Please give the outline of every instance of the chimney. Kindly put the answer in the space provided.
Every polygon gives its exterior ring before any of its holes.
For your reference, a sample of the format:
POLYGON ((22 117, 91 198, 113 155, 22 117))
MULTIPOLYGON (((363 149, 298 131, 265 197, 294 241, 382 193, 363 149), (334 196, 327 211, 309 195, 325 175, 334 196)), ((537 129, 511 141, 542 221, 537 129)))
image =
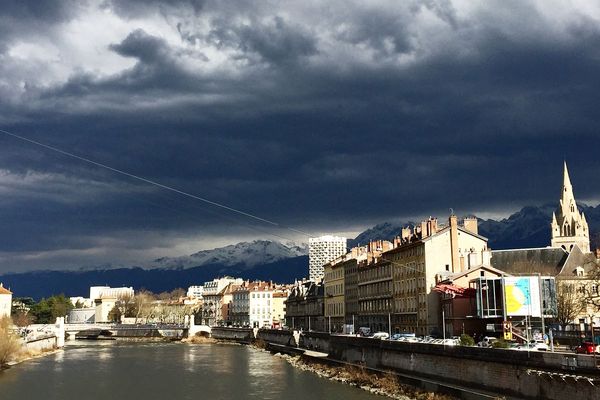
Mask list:
POLYGON ((424 239, 429 236, 428 227, 428 221, 422 221, 420 225, 421 237, 421 239, 424 239))
POLYGON ((437 233, 438 227, 437 218, 434 218, 430 217, 428 221, 428 228, 429 236, 433 235, 437 233))
POLYGON ((463 225, 465 229, 475 234, 478 234, 478 223, 477 218, 473 217, 465 217, 463 221, 463 225))
POLYGON ((401 234, 401 238, 403 242, 408 243, 410 240, 412 234, 411 229, 410 227, 404 227, 406 228, 402 228, 401 234))
POLYGON ((452 273, 458 272, 459 265, 458 244, 458 223, 456 215, 452 214, 449 218, 450 232, 451 249, 452 269, 452 273))

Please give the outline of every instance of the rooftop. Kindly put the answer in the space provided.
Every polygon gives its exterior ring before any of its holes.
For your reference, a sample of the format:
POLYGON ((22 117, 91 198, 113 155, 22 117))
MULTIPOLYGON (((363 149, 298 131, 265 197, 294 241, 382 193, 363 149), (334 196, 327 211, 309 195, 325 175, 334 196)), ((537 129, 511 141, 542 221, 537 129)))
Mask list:
POLYGON ((5 288, 4 288, 2 283, 0 283, 0 294, 11 294, 13 293, 9 290, 5 288))
POLYGON ((549 247, 545 248, 518 249, 506 250, 492 250, 491 265, 495 268, 510 274, 535 274, 539 273, 543 275, 555 276, 560 273, 569 255, 566 251, 561 248, 554 248, 549 247))

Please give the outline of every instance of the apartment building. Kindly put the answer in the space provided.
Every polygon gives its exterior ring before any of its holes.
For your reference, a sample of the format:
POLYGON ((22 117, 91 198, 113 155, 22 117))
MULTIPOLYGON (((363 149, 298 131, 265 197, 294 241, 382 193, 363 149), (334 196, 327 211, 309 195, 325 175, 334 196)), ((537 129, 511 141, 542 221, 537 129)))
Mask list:
POLYGON ((222 312, 223 298, 223 292, 225 288, 231 284, 236 285, 242 285, 243 281, 241 278, 224 277, 222 278, 218 278, 204 283, 203 288, 202 321, 203 324, 211 326, 215 326, 219 323, 224 323, 222 312))
POLYGON ((440 333, 441 323, 441 312, 438 296, 433 289, 440 278, 483 265, 490 265, 490 253, 487 248, 487 239, 478 235, 476 218, 465 218, 460 225, 457 216, 451 215, 446 226, 439 226, 437 220, 433 218, 423 222, 419 226, 403 230, 402 235, 395 240, 396 248, 383 254, 382 258, 392 264, 393 295, 391 316, 392 332, 412 332, 422 335, 440 333))
POLYGON ((347 238, 328 235, 314 238, 309 238, 309 279, 315 282, 322 280, 324 276, 324 265, 342 255, 346 253, 347 245, 347 238))
POLYGON ((325 295, 324 302, 325 318, 328 326, 328 330, 332 332, 343 332, 345 319, 345 293, 344 288, 345 284, 344 273, 344 260, 345 256, 342 256, 324 266, 324 277, 323 282, 325 295))

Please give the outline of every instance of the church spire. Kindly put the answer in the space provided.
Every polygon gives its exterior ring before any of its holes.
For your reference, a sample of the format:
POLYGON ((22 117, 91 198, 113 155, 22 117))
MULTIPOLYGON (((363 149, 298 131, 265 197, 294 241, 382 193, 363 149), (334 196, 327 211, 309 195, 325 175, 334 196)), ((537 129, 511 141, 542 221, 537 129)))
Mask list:
POLYGON ((569 191, 571 195, 572 198, 573 196, 572 187, 570 179, 567 164, 565 160, 564 162, 563 183, 563 198, 565 193, 565 192, 569 191))
POLYGON ((589 234, 587 222, 585 216, 578 210, 574 195, 566 161, 563 163, 563 184, 559 208, 553 213, 551 225, 552 229, 552 238, 551 243, 552 247, 561 247, 569 252, 576 244, 585 253, 589 252, 589 234))

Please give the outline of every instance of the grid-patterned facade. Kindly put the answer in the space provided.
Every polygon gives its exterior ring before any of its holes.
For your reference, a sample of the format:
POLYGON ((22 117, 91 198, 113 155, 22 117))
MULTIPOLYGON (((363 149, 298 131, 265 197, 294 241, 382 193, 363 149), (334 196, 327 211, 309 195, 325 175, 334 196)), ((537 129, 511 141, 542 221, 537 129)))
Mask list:
POLYGON ((338 257, 346 253, 347 245, 347 241, 345 237, 329 236, 330 235, 309 239, 309 279, 315 282, 321 280, 324 276, 324 265, 332 261, 338 257))

